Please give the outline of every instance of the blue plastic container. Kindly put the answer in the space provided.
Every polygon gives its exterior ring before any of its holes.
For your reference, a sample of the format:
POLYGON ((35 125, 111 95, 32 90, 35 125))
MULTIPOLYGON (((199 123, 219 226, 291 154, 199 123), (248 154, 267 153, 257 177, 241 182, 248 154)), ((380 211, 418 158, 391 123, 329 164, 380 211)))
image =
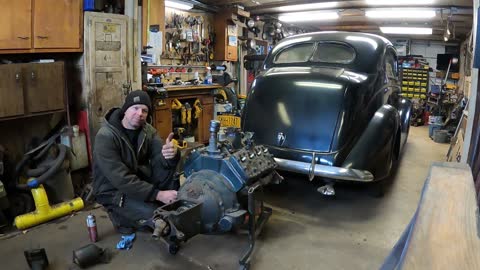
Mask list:
POLYGON ((430 124, 429 127, 429 137, 433 139, 434 134, 436 130, 441 130, 443 126, 442 124, 430 124))
POLYGON ((83 9, 85 11, 94 11, 95 9, 95 0, 84 0, 84 4, 83 9))

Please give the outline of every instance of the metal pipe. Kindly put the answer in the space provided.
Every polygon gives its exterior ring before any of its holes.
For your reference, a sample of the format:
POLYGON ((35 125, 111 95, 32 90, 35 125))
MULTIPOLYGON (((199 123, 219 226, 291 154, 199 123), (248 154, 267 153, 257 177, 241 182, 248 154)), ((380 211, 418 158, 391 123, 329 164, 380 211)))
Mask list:
POLYGON ((219 153, 219 150, 217 145, 218 141, 217 136, 220 129, 220 122, 217 120, 211 120, 210 123, 210 135, 209 144, 207 150, 210 153, 214 153, 212 154, 219 153))
POLYGON ((279 169, 294 172, 300 173, 308 175, 313 172, 313 175, 333 179, 363 182, 370 182, 374 181, 374 177, 372 173, 365 170, 361 170, 346 168, 330 166, 320 164, 316 164, 313 168, 311 163, 290 160, 278 158, 274 158, 279 167, 279 169))
POLYGON ((154 230, 152 234, 152 237, 156 239, 157 239, 162 235, 165 228, 166 228, 167 224, 163 219, 159 218, 154 221, 154 230))

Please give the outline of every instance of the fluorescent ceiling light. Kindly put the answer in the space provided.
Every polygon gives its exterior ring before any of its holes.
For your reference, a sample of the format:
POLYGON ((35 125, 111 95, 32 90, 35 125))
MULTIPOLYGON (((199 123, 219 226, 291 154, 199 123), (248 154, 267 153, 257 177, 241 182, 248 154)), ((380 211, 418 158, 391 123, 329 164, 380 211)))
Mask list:
POLYGON ((368 10, 365 12, 365 16, 371 18, 394 19, 420 19, 433 18, 436 14, 435 10, 419 9, 376 9, 374 10, 368 10))
POLYGON ((337 12, 328 12, 321 11, 317 12, 304 12, 288 13, 280 14, 279 16, 279 20, 285 22, 304 22, 311 21, 332 20, 336 19, 339 17, 337 12))
POLYGON ((435 10, 408 9, 377 9, 375 10, 368 10, 365 12, 365 16, 371 18, 379 18, 390 19, 399 18, 418 19, 433 18, 436 14, 435 10))
POLYGON ((383 33, 388 34, 399 34, 418 35, 431 35, 432 33, 432 28, 412 27, 380 27, 380 29, 383 33))
POLYGON ((278 7, 277 10, 282 11, 292 11, 311 10, 320 9, 331 8, 336 7, 338 3, 336 2, 326 2, 322 3, 315 3, 307 4, 291 5, 278 7))
POLYGON ((167 7, 174 8, 182 10, 189 10, 193 8, 193 4, 188 3, 179 1, 169 0, 165 0, 165 6, 167 7))
POLYGON ((426 5, 433 4, 434 2, 434 0, 403 0, 399 1, 389 0, 366 0, 366 3, 369 5, 393 5, 397 6, 404 5, 426 5))

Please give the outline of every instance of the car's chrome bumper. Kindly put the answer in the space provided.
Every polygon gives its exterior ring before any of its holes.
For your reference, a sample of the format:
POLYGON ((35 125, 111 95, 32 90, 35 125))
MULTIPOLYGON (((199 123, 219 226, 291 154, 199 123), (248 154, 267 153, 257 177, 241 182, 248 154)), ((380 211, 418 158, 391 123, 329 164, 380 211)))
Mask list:
POLYGON ((315 176, 318 176, 333 179, 349 181, 368 182, 374 181, 374 177, 372 173, 368 171, 364 170, 350 169, 340 167, 336 167, 312 163, 303 162, 284 159, 278 158, 274 158, 278 165, 278 169, 305 174, 308 175, 310 180, 315 176))

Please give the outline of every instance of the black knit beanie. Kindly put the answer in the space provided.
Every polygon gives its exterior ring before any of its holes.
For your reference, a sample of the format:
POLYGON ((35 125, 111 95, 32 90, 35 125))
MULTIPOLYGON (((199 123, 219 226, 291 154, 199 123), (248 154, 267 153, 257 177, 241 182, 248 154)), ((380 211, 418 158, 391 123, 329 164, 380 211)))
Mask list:
POLYGON ((140 90, 136 90, 131 92, 127 95, 127 96, 123 105, 121 109, 123 114, 130 106, 137 104, 142 104, 147 106, 149 110, 149 112, 151 111, 151 107, 152 105, 151 100, 149 96, 145 91, 140 90))

